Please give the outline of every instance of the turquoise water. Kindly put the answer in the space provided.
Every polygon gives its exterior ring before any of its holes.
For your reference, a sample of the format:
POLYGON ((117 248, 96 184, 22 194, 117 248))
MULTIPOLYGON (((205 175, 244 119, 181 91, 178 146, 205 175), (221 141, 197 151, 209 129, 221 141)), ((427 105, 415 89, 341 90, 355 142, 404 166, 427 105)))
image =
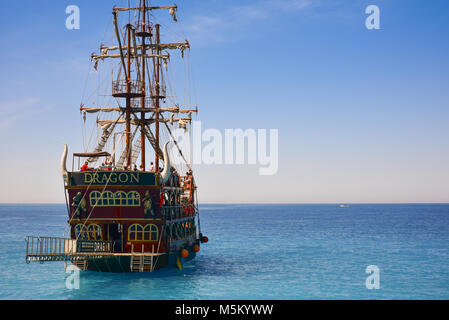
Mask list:
POLYGON ((201 227, 210 240, 202 249, 197 258, 182 270, 166 270, 152 274, 104 274, 82 271, 79 290, 67 290, 65 284, 67 276, 63 263, 25 264, 25 235, 62 236, 67 222, 65 207, 61 205, 0 205, 0 299, 7 299, 449 299, 449 205, 350 205, 347 209, 334 205, 201 205, 201 227), (380 290, 368 290, 365 285, 367 265, 377 265, 380 270, 380 290))

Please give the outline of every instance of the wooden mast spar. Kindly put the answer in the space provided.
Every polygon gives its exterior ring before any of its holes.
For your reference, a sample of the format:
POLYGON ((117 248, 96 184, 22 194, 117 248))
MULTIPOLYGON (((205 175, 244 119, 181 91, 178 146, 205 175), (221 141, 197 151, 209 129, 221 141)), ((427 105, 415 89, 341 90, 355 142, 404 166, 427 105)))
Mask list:
MULTIPOLYGON (((157 63, 156 64, 157 69, 156 74, 156 106, 155 104, 156 112, 155 110, 156 116, 156 121, 155 126, 156 134, 155 132, 156 143, 159 147, 160 144, 159 139, 160 141, 159 132, 160 128, 159 127, 159 121, 160 112, 159 114, 160 102, 160 59, 156 58, 157 63)), ((160 54, 160 25, 156 23, 156 48, 157 46, 156 53, 157 55, 160 54)), ((155 171, 159 173, 159 156, 157 152, 155 152, 155 171)))
MULTIPOLYGON (((145 66, 146 45, 145 41, 146 33, 146 0, 142 0, 142 24, 141 28, 142 44, 142 86, 141 109, 145 109, 146 85, 146 78, 145 80, 146 75, 145 71, 146 65, 145 66)), ((146 170, 146 165, 145 160, 146 156, 145 143, 145 112, 141 112, 141 167, 142 172, 146 170)))
POLYGON ((130 143, 131 127, 131 118, 130 120, 131 114, 130 110, 131 106, 131 100, 130 96, 131 90, 131 36, 131 27, 128 23, 127 28, 127 60, 128 68, 126 90, 127 90, 126 103, 126 143, 127 165, 127 169, 131 170, 131 147, 130 143))

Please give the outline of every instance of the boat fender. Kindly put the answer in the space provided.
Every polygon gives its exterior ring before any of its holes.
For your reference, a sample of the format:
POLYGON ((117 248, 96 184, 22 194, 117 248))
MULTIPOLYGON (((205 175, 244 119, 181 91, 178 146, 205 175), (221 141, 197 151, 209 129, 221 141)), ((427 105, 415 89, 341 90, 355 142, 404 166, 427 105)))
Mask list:
POLYGON ((182 250, 181 251, 181 257, 185 259, 188 258, 189 254, 188 250, 184 249, 182 250))

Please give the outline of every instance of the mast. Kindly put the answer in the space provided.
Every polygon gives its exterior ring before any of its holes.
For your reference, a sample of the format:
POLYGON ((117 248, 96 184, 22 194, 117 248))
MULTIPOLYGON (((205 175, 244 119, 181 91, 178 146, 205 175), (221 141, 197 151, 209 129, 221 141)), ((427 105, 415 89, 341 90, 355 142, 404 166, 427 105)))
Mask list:
MULTIPOLYGON (((133 150, 133 142, 136 131, 140 129, 140 150, 141 160, 140 167, 142 171, 146 171, 146 148, 147 138, 155 152, 155 171, 159 172, 159 165, 163 155, 160 145, 160 123, 169 124, 178 123, 180 128, 185 128, 192 120, 191 113, 198 113, 198 108, 181 108, 177 103, 172 106, 163 106, 163 99, 167 98, 161 61, 166 63, 171 56, 165 50, 181 50, 183 58, 185 49, 191 49, 188 41, 183 42, 161 43, 160 25, 156 23, 154 35, 147 15, 149 11, 162 9, 168 10, 174 21, 177 21, 176 14, 177 6, 151 7, 146 0, 141 0, 137 8, 113 8, 115 34, 119 45, 109 46, 100 45, 100 54, 92 54, 91 58, 95 61, 95 69, 99 62, 108 59, 120 59, 123 76, 119 75, 116 81, 112 80, 112 96, 116 98, 126 98, 126 105, 123 109, 119 102, 119 107, 112 106, 86 107, 82 105, 80 109, 84 114, 102 112, 122 112, 116 120, 110 120, 96 121, 108 135, 108 125, 125 124, 126 145, 120 161, 120 168, 130 168, 134 164, 136 154, 133 150), (138 18, 137 25, 133 26, 130 20, 126 26, 125 35, 122 46, 120 29, 118 23, 118 13, 124 11, 134 11, 138 11, 143 16, 138 18), (132 79, 132 68, 136 64, 137 80, 132 79), (147 126, 155 124, 155 134, 147 126), (163 112, 169 112, 173 114, 169 117, 164 117, 163 112), (179 113, 187 116, 174 118, 179 113), (136 40, 136 36, 142 39, 139 44, 136 40), (147 82, 151 92, 147 94, 147 82), (151 117, 146 118, 146 113, 151 113, 151 117), (151 63, 147 58, 152 58, 151 63), (147 104, 151 101, 151 106, 147 104)), ((102 139, 97 147, 102 150, 106 144, 102 139)))
MULTIPOLYGON (((141 30, 142 34, 142 86, 141 109, 145 109, 146 88, 146 84, 145 77, 146 77, 145 70, 146 66, 145 64, 146 46, 145 39, 146 17, 146 0, 143 0, 142 11, 142 17, 143 17, 141 30)), ((145 146, 145 112, 141 112, 141 117, 141 170, 144 171, 146 170, 146 166, 145 159, 146 158, 145 151, 146 153, 145 146)))
POLYGON ((126 101, 126 145, 127 165, 128 169, 131 169, 131 148, 130 144, 131 144, 130 138, 131 132, 131 109, 130 111, 131 106, 130 104, 131 100, 130 96, 131 90, 131 25, 128 24, 127 27, 127 59, 128 57, 127 66, 127 83, 126 88, 127 92, 126 101))
MULTIPOLYGON (((156 57, 156 69, 157 67, 156 76, 156 103, 155 107, 156 111, 155 110, 156 116, 155 131, 156 145, 159 146, 160 144, 159 129, 160 131, 159 125, 159 121, 160 112, 159 114, 160 102, 160 59, 156 57)), ((159 55, 160 53, 160 25, 156 23, 156 54, 159 55)), ((156 172, 159 172, 159 156, 157 152, 155 154, 155 168, 156 172)))

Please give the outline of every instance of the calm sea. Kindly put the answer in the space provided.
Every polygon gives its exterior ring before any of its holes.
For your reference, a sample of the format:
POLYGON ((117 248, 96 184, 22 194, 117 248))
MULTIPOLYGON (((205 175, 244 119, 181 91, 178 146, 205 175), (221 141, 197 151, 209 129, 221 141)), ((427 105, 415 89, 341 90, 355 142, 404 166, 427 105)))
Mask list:
POLYGON ((375 299, 449 299, 449 205, 350 205, 346 209, 335 205, 201 205, 201 227, 210 240, 202 249, 197 258, 182 270, 166 270, 151 274, 116 274, 81 272, 80 290, 66 290, 66 275, 63 263, 25 264, 25 235, 63 236, 67 221, 65 205, 0 205, 0 299, 7 299, 375 299), (380 289, 366 289, 366 267, 375 264, 380 270, 380 289))

